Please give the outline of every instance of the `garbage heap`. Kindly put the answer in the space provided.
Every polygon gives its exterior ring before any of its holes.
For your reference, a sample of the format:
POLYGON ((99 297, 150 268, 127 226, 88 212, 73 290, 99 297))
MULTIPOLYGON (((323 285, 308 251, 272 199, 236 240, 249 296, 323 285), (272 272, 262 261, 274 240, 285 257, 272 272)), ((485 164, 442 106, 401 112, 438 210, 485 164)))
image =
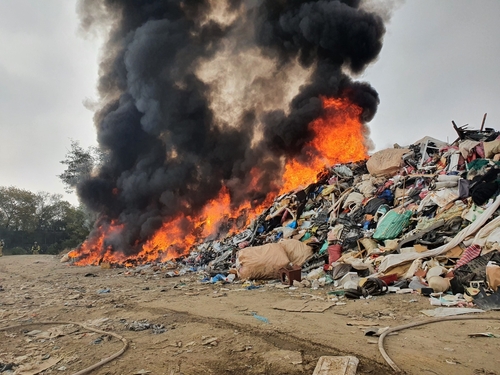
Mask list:
POLYGON ((407 147, 396 146, 375 153, 366 161, 337 165, 319 172, 316 182, 277 197, 271 206, 257 218, 242 232, 220 240, 205 242, 183 260, 184 267, 207 271, 216 280, 247 280, 280 279, 291 286, 322 287, 329 284, 344 291, 348 298, 365 298, 390 292, 418 291, 434 297, 436 305, 476 304, 484 308, 500 307, 500 216, 500 132, 487 128, 484 132, 457 128, 458 139, 451 145, 428 136, 407 147))

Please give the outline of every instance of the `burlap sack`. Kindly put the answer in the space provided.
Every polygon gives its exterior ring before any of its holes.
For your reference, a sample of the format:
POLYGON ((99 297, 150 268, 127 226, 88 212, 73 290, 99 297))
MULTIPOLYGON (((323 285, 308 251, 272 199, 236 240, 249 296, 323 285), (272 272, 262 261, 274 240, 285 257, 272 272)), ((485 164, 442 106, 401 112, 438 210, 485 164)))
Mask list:
POLYGON ((288 265, 290 261, 284 248, 279 243, 274 243, 253 247, 248 247, 239 251, 238 254, 238 266, 237 264, 238 277, 242 279, 274 279, 279 277, 278 270, 288 265))
POLYGON ((402 156, 410 151, 409 149, 403 148, 401 149, 387 149, 379 151, 372 155, 366 164, 367 169, 371 175, 376 177, 381 176, 385 176, 390 177, 396 175, 402 165, 402 156))
POLYGON ((484 142, 484 147, 485 157, 490 159, 494 157, 495 155, 500 153, 500 140, 498 139, 497 139, 490 142, 484 142))
POLYGON ((300 241, 293 239, 286 239, 279 242, 278 244, 282 246, 286 253, 290 263, 291 263, 295 266, 301 266, 313 255, 313 251, 311 247, 304 243, 300 241))

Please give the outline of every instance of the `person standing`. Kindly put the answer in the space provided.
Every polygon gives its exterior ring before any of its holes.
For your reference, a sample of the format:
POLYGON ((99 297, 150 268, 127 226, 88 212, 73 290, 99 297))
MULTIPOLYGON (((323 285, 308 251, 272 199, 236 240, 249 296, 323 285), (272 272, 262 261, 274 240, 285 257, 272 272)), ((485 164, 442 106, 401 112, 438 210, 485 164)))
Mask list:
POLYGON ((4 256, 3 255, 4 241, 2 238, 0 241, 0 257, 4 256))

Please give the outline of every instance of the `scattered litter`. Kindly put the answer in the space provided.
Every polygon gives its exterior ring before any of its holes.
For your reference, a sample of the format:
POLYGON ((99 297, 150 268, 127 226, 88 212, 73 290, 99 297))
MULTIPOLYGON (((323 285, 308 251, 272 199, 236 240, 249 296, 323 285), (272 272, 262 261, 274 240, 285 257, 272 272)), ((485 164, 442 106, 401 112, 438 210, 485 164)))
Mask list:
POLYGON ((202 338, 202 345, 208 345, 217 346, 218 344, 219 339, 216 337, 210 337, 206 338, 202 338))
POLYGON ((421 312, 426 315, 428 316, 435 317, 442 317, 459 315, 473 313, 480 313, 484 312, 484 310, 472 308, 445 308, 442 307, 431 310, 422 310, 421 312))
POLYGON ((163 324, 159 324, 151 323, 146 320, 141 320, 139 321, 135 321, 128 323, 124 320, 123 322, 128 329, 128 330, 135 331, 143 331, 151 329, 152 334, 159 334, 164 333, 168 330, 167 329, 163 324))
POLYGON ((153 324, 151 325, 152 333, 155 334, 161 334, 166 332, 167 331, 163 324, 153 324))
POLYGON ((132 331, 141 331, 146 330, 151 328, 151 324, 146 321, 134 321, 128 324, 128 329, 132 331))
MULTIPOLYGON (((428 317, 445 317, 500 309, 500 221, 499 208, 500 154, 488 149, 488 142, 497 142, 500 134, 494 130, 472 131, 456 127, 459 139, 451 144, 427 137, 410 145, 379 151, 368 160, 325 167, 310 185, 300 187, 279 196, 246 227, 242 226, 239 233, 229 234, 196 245, 188 254, 160 265, 149 264, 126 269, 123 273, 130 276, 169 277, 179 280, 160 290, 193 297, 200 295, 200 290, 194 290, 182 276, 191 273, 201 283, 212 290, 229 283, 238 283, 238 290, 265 293, 270 290, 290 294, 291 298, 274 304, 272 308, 289 312, 323 312, 334 306, 357 303, 361 309, 375 298, 398 298, 409 303, 424 301, 422 295, 429 296, 429 304, 438 308, 420 311, 428 317), (299 292, 311 290, 325 299, 313 301, 299 292), (260 280, 277 280, 268 284, 260 280), (398 296, 393 294, 407 294, 412 296, 398 296)), ((353 357, 320 357, 314 374, 335 374, 353 367, 355 373, 358 360, 353 357)), ((379 323, 367 321, 350 321, 346 325, 364 328, 366 336, 379 336, 387 333, 388 327, 379 328, 379 323)), ((140 320, 125 324, 128 330, 161 333, 167 331, 163 325, 140 320)), ((25 340, 50 339, 66 333, 55 330, 25 332, 25 340)), ((78 305, 86 296, 86 292, 67 293, 65 302, 78 305)), ((215 346, 219 340, 214 337, 202 338, 202 345, 215 346)), ((217 293, 205 292, 214 298, 227 297, 230 292, 218 289, 217 293)), ((469 337, 499 337, 491 332, 469 334, 469 337)), ((254 312, 252 317, 269 325, 269 319, 254 312)), ((110 287, 97 290, 98 294, 112 293, 110 287)), ((101 269, 111 268, 111 263, 101 262, 101 269)), ((55 359, 49 355, 43 362, 52 363, 55 359)), ((103 342, 103 336, 91 341, 96 344, 103 342)), ((29 300, 31 296, 24 291, 21 298, 29 300)), ((94 306, 90 300, 80 306, 94 306)), ((112 301, 116 309, 125 306, 112 301)), ((455 360, 447 359, 445 363, 458 364, 455 360)), ((92 273, 87 273, 84 277, 98 277, 92 273)), ((373 315, 359 315, 363 320, 373 315)), ((182 342, 176 342, 175 347, 182 347, 182 342)), ((105 323, 97 320, 95 326, 105 323)))
POLYGON ((42 333, 42 331, 40 330, 34 330, 30 331, 26 333, 25 334, 25 335, 30 336, 36 336, 42 333))
POLYGON ((34 363, 23 364, 19 366, 16 370, 15 374, 31 375, 35 375, 40 373, 50 368, 60 362, 63 359, 61 358, 52 357, 42 362, 34 363))
POLYGON ((102 343, 104 340, 105 339, 101 336, 102 337, 99 337, 93 341, 92 342, 93 345, 97 345, 102 343))
MULTIPOLYGON (((192 248, 189 254, 158 266, 151 264, 136 266, 129 274, 165 271, 165 277, 177 277, 197 271, 201 283, 225 284, 242 282, 241 290, 265 290, 264 285, 291 291, 302 288, 328 289, 327 293, 353 300, 360 299, 367 300, 390 293, 402 294, 410 293, 428 296, 431 306, 471 308, 477 306, 484 310, 500 310, 500 194, 500 150, 498 146, 500 133, 493 129, 470 130, 453 124, 459 138, 450 144, 428 136, 403 147, 397 146, 376 152, 368 160, 329 166, 321 170, 314 182, 280 195, 245 227, 234 233, 205 241, 192 248), (484 288, 484 293, 468 294, 468 288, 484 288), (265 285, 260 280, 276 280, 265 285)), ((300 301, 285 301, 273 308, 296 312, 319 312, 334 305, 305 305, 300 301)), ((181 280, 172 289, 185 289, 186 283, 181 280)), ((226 297, 225 293, 214 293, 213 298, 226 297)), ((199 292, 188 291, 185 295, 198 296, 199 292)), ((341 306, 345 301, 329 301, 341 306)), ((413 298, 405 302, 416 303, 419 299, 413 298)), ((98 293, 110 293, 109 288, 98 293)))
POLYGON ((317 301, 295 300, 291 299, 287 299, 279 302, 273 305, 273 309, 284 310, 290 312, 323 312, 331 307, 336 305, 336 303, 317 301))
POLYGON ((370 327, 377 326, 380 324, 378 323, 366 321, 348 321, 346 324, 346 325, 351 326, 359 326, 370 327))
POLYGON ((253 312, 252 314, 254 318, 255 318, 260 321, 264 323, 269 324, 269 320, 265 317, 258 315, 257 314, 253 312))
POLYGON ((302 364, 303 360, 302 355, 299 351, 286 350, 280 349, 282 350, 275 350, 269 351, 263 354, 263 360, 270 364, 273 364, 283 370, 291 370, 302 364))
POLYGON ((474 303, 479 307, 487 311, 492 310, 500 310, 500 288, 495 292, 488 296, 484 296, 477 298, 474 299, 474 303))
POLYGON ((482 333, 472 333, 467 335, 470 337, 483 337, 496 338, 500 338, 500 334, 496 334, 489 332, 486 332, 482 333))
POLYGON ((378 337, 383 333, 389 329, 391 327, 386 327, 380 328, 376 327, 372 327, 365 330, 364 333, 365 336, 373 336, 378 337))

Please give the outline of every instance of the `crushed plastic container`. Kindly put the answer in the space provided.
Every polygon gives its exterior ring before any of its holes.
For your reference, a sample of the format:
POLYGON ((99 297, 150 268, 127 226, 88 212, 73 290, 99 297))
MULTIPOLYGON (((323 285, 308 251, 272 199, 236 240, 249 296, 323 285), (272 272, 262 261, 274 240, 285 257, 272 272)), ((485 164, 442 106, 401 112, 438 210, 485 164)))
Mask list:
POLYGON ((341 279, 339 283, 342 287, 348 289, 353 287, 351 286, 355 284, 355 287, 357 287, 360 278, 356 272, 348 272, 348 273, 344 275, 341 279), (348 283, 348 285, 347 286, 344 284, 348 283))
POLYGON ((325 273, 322 267, 315 269, 310 272, 309 273, 306 278, 309 280, 316 280, 325 276, 325 273))

